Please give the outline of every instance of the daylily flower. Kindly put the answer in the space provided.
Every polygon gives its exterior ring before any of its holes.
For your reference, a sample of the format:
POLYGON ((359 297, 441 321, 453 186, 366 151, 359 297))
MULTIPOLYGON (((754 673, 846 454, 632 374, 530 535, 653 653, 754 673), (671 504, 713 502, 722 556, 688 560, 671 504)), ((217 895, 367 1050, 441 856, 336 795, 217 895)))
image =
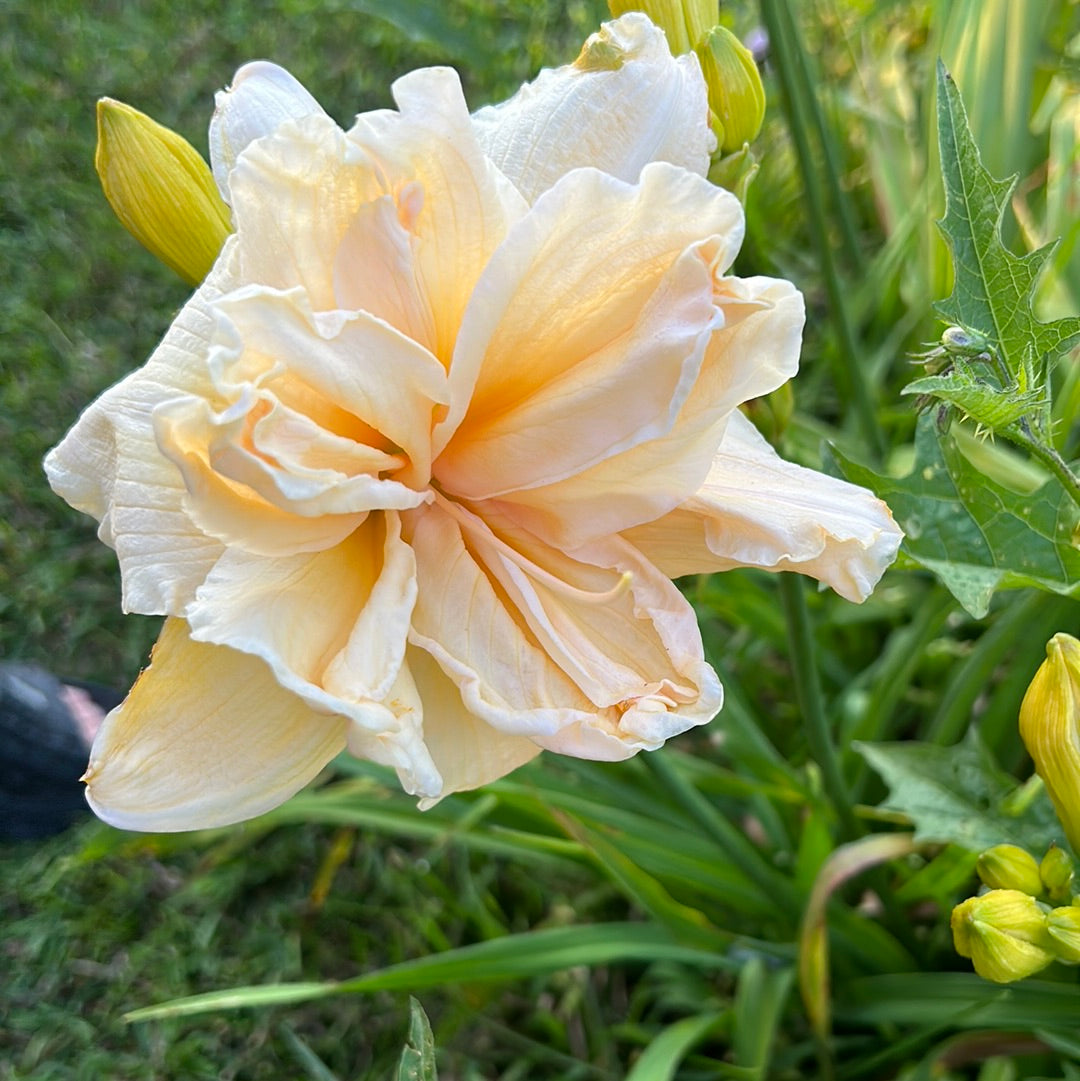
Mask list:
POLYGON ((741 565, 802 570, 861 601, 894 556, 900 536, 886 508, 868 492, 781 461, 738 411, 739 403, 777 388, 796 371, 804 304, 789 282, 729 274, 744 231, 739 201, 703 179, 711 149, 704 84, 693 56, 674 60, 647 18, 629 14, 602 31, 625 62, 605 68, 587 64, 546 72, 508 102, 470 117, 454 71, 417 70, 393 85, 397 109, 363 114, 343 132, 286 72, 264 63, 242 68, 211 125, 212 164, 236 231, 147 364, 96 401, 46 461, 51 483, 71 504, 97 517, 121 564, 126 609, 169 616, 147 671, 98 734, 87 775, 90 801, 101 817, 124 828, 171 830, 223 824, 259 814, 293 794, 342 749, 395 768, 405 788, 427 801, 501 777, 542 750, 619 761, 715 716, 723 701, 691 608, 667 576, 741 565))

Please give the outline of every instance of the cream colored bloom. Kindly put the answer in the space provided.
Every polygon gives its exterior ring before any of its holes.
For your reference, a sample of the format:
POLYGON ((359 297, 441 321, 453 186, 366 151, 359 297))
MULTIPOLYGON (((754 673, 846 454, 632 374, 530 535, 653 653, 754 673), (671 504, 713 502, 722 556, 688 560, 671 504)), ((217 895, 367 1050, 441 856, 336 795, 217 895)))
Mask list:
POLYGON ((285 72, 264 64, 243 69, 216 113, 211 152, 237 230, 146 366, 100 397, 46 462, 52 484, 71 504, 97 517, 121 564, 126 609, 170 616, 149 667, 97 737, 87 777, 91 802, 102 818, 126 828, 173 830, 236 822, 285 800, 343 748, 396 769, 405 788, 427 801, 498 778, 544 749, 596 759, 621 760, 715 716, 723 698, 689 605, 666 575, 743 564, 807 570, 854 599, 864 598, 895 553, 900 536, 885 507, 865 491, 782 462, 745 423, 736 406, 781 384, 797 369, 803 300, 788 282, 729 276, 744 228, 738 200, 708 183, 704 91, 694 60, 674 61, 647 19, 629 15, 605 31, 615 40, 649 40, 611 75, 639 115, 644 150, 620 127, 613 147, 596 140, 612 98, 611 80, 572 68, 546 73, 507 104, 471 118, 452 70, 421 69, 394 84, 396 109, 364 114, 344 133, 285 72), (700 146, 678 163, 667 162, 662 124, 682 125, 686 106, 699 110, 700 146), (543 127, 529 104, 539 95, 551 105, 543 127), (598 145, 597 162, 581 161, 582 145, 598 145))

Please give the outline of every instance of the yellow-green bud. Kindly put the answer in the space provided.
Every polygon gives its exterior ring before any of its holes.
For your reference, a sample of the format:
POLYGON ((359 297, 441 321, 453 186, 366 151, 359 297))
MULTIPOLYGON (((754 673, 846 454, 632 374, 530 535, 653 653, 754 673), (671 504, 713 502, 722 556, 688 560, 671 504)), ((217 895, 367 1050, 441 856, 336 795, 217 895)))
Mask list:
POLYGON ((1066 633, 1058 633, 1046 644, 1047 656, 1028 688, 1020 709, 1019 728, 1021 737, 1034 762, 1036 771, 1045 784, 1069 843, 1076 850, 1080 850, 1080 641, 1066 633))
POLYGON ((794 412, 794 394, 790 380, 775 391, 765 396, 748 400, 740 407, 744 413, 770 442, 776 442, 784 433, 794 412))
POLYGON ((1053 902, 1063 902, 1071 897, 1074 869, 1072 858, 1064 849, 1052 844, 1040 864, 1039 871, 1046 893, 1053 902))
POLYGON ((230 212, 219 193, 210 170, 198 152, 184 138, 130 106, 105 97, 97 105, 98 140, 95 164, 107 199, 123 225, 143 245, 190 284, 197 285, 206 277, 231 229, 230 212))
POLYGON ((951 920, 955 948, 960 955, 971 958, 976 972, 985 979, 1000 983, 1007 983, 1033 975, 1056 959, 1046 925, 1046 913, 1034 898, 1017 890, 999 889, 966 900, 954 908, 951 920))
POLYGON ((1047 916, 1047 929, 1057 959, 1072 964, 1080 963, 1080 908, 1071 906, 1054 908, 1047 916))
POLYGON ((1016 890, 1034 897, 1041 893, 1043 885, 1038 864, 1032 855, 1020 847, 1009 844, 1000 844, 984 851, 978 858, 976 865, 977 873, 984 884, 991 889, 1003 889, 1016 890))
POLYGON ((648 15, 653 23, 664 30, 672 54, 676 56, 692 51, 705 33, 719 21, 719 0, 608 0, 608 6, 614 18, 631 11, 641 11, 648 15))
POLYGON ((764 118, 766 102, 763 84, 752 54, 732 32, 721 26, 715 26, 695 47, 707 83, 711 120, 721 151, 732 152, 753 140, 760 130, 764 118))

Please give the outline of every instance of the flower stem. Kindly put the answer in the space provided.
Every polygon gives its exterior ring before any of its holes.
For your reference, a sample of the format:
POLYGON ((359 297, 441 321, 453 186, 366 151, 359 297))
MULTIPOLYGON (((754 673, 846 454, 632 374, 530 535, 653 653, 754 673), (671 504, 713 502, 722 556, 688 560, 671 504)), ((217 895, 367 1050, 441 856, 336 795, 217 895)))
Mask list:
POLYGON ((1038 459, 1060 482, 1076 506, 1080 510, 1080 481, 1056 449, 1049 445, 1043 443, 1035 437, 1025 419, 1021 418, 1020 423, 1002 431, 1003 435, 1038 459))
MULTIPOLYGON (((835 368, 835 376, 842 392, 850 403, 862 437, 873 457, 879 461, 885 454, 886 445, 877 417, 853 323, 846 301, 849 290, 842 280, 837 258, 826 225, 835 216, 829 212, 829 199, 810 140, 810 132, 817 129, 825 153, 826 125, 814 123, 811 111, 818 109, 814 88, 797 80, 807 72, 804 51, 788 0, 761 0, 761 15, 777 58, 777 73, 783 92, 789 128, 798 158, 808 204, 807 222, 819 258, 828 300, 828 309, 838 340, 835 368)), ((844 194, 836 177, 830 171, 832 202, 842 221, 844 212, 844 194)))
POLYGON ((850 837, 859 837, 863 832, 855 817, 851 801, 839 765, 839 760, 825 710, 816 663, 814 641, 801 578, 793 572, 779 574, 779 589, 787 623, 787 632, 797 700, 806 725, 806 734, 811 754, 821 770, 825 790, 839 819, 844 832, 850 837))

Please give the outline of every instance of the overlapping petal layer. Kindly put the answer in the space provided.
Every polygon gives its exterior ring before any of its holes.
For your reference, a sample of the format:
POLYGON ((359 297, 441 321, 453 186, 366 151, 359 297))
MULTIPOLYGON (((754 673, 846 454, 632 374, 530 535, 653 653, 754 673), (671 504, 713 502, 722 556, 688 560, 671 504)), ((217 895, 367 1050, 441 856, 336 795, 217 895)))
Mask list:
POLYGON ((719 571, 741 566, 801 572, 822 581, 847 599, 858 602, 868 597, 884 569, 894 560, 902 536, 884 504, 865 489, 782 460, 748 420, 737 412, 732 418, 705 483, 695 496, 665 517, 624 533, 657 567, 670 576, 719 571))
POLYGON ((490 158, 531 202, 574 167, 593 167, 627 182, 634 182, 645 165, 654 161, 669 162, 704 176, 716 141, 709 128, 708 96, 696 56, 692 52, 673 59, 665 35, 642 14, 634 12, 608 24, 588 41, 575 64, 543 72, 504 103, 479 110, 474 118, 481 145, 490 158))
POLYGON ((393 86, 397 109, 365 114, 343 132, 287 73, 264 63, 247 67, 218 102, 211 137, 215 174, 230 203, 236 234, 148 363, 92 406, 46 464, 56 490, 101 521, 101 536, 118 550, 128 608, 171 614, 151 666, 101 731, 89 771, 92 802, 104 817, 131 828, 174 829, 219 824, 257 813, 286 797, 342 748, 392 767, 423 803, 493 780, 545 749, 598 759, 621 760, 714 717, 723 699, 690 608, 668 575, 740 565, 802 570, 861 600, 894 554, 899 536, 885 508, 865 492, 780 461, 737 410, 742 401, 772 391, 796 371, 803 300, 787 282, 730 275, 744 229, 739 202, 702 179, 710 148, 704 86, 694 58, 672 59, 661 34, 641 15, 610 24, 573 67, 545 74, 504 105, 470 118, 456 75, 446 68, 412 72, 393 86))
POLYGON ((85 779, 91 806, 102 819, 122 828, 169 831, 225 825, 261 814, 282 802, 313 778, 331 757, 344 748, 348 723, 343 717, 316 713, 300 698, 284 689, 265 665, 241 652, 193 642, 182 619, 167 620, 149 667, 142 674, 123 704, 107 716, 92 749, 85 779))

